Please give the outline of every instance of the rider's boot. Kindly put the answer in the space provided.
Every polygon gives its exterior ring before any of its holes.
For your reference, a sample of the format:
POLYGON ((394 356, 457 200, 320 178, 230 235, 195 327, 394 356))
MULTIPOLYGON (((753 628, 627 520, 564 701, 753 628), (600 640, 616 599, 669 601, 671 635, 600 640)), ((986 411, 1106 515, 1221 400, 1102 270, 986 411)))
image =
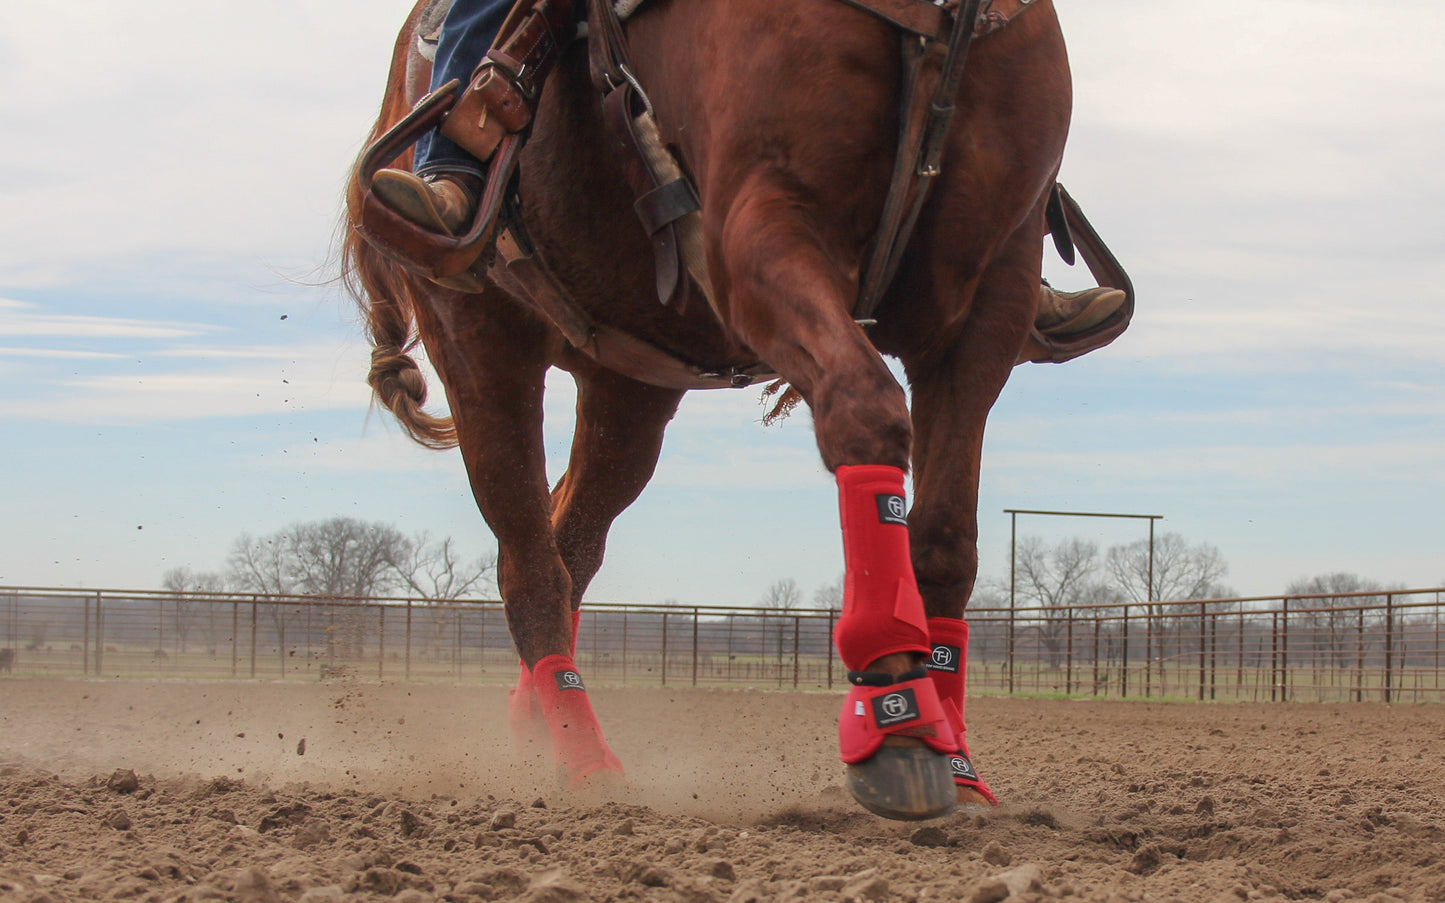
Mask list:
POLYGON ((902 468, 880 465, 837 467, 845 566, 844 608, 835 628, 835 643, 852 685, 839 719, 840 756, 847 765, 848 790, 866 809, 889 818, 909 820, 939 817, 953 807, 957 798, 947 758, 958 750, 949 718, 922 663, 931 652, 926 615, 911 564, 902 468))
POLYGON ((937 617, 929 619, 928 624, 933 652, 928 663, 928 671, 951 722, 957 741, 957 748, 950 756, 950 766, 959 804, 997 806, 998 799, 974 768, 965 737, 964 709, 969 625, 962 619, 937 617))
POLYGON ((364 199, 361 231, 381 252, 418 273, 453 288, 476 287, 466 270, 489 247, 507 183, 515 169, 518 151, 528 132, 544 81, 575 30, 574 0, 518 0, 497 33, 493 44, 464 86, 459 78, 436 87, 405 118, 375 142, 363 156, 359 177, 364 199), (427 134, 431 143, 444 138, 449 149, 439 161, 421 153, 419 173, 380 167, 427 134))
POLYGON ((1074 292, 1060 292, 1045 282, 1041 286, 1040 300, 1035 322, 1036 328, 1046 336, 1053 338, 1065 338, 1083 333, 1097 326, 1125 305, 1127 298, 1126 292, 1108 287, 1097 287, 1074 292))
POLYGON ((419 176, 409 171, 394 169, 385 169, 378 172, 372 182, 372 190, 383 203, 413 223, 430 231, 449 236, 462 235, 472 221, 483 186, 481 176, 458 173, 446 173, 429 177, 419 176))

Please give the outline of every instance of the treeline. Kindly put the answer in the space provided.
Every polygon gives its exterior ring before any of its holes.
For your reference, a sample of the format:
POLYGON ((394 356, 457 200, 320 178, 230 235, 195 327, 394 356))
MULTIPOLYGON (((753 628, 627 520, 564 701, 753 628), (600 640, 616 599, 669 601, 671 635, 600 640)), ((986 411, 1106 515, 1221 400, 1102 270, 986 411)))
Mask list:
POLYGON ((388 524, 338 517, 326 520, 299 522, 262 537, 243 534, 234 540, 225 572, 197 572, 185 567, 172 569, 163 576, 163 589, 179 593, 249 592, 286 595, 311 595, 363 598, 400 594, 433 601, 496 596, 496 554, 465 558, 452 538, 433 539, 426 533, 408 536, 388 524))

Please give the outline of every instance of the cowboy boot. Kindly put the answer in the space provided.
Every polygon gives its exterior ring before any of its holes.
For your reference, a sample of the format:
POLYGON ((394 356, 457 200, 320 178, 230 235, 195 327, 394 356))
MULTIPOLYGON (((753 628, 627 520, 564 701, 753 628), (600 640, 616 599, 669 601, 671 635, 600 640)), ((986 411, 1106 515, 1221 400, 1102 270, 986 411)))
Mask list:
POLYGON ((1059 292, 1043 281, 1035 325, 1042 334, 1052 338, 1064 338, 1080 334, 1096 327, 1123 306, 1127 300, 1126 293, 1115 288, 1099 287, 1073 292, 1059 292))
POLYGON ((416 225, 435 233, 454 237, 464 234, 474 218, 479 197, 483 186, 480 176, 457 173, 445 173, 429 177, 418 176, 409 171, 394 169, 383 169, 375 174, 371 189, 382 203, 416 225))

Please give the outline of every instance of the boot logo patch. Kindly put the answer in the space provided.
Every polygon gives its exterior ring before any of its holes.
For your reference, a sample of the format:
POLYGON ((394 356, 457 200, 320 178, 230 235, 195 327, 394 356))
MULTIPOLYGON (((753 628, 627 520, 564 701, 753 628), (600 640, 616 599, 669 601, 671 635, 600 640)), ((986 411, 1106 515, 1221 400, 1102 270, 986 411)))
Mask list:
POLYGON ((950 766, 952 773, 956 778, 960 778, 968 780, 978 780, 978 777, 969 759, 961 755, 954 755, 950 757, 950 766))
POLYGON ((905 501, 902 496, 891 494, 879 494, 874 497, 878 508, 880 523, 907 526, 905 501))
POLYGON ((949 673, 958 673, 961 657, 961 647, 934 643, 930 659, 927 663, 927 669, 941 671, 949 673))
POLYGON ((874 719, 879 728, 883 728, 918 719, 921 715, 913 689, 906 689, 871 699, 874 719))
POLYGON ((567 670, 556 672, 554 676, 559 690, 586 690, 579 673, 575 671, 567 670))

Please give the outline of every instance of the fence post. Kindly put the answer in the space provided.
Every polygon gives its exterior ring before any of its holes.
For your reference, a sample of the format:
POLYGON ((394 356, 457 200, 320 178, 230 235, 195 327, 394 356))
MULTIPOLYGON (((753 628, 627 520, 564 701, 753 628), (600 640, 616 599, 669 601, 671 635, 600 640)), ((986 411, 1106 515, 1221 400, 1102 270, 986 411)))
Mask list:
POLYGON ((624 609, 622 623, 622 681, 625 686, 627 681, 628 661, 628 612, 624 609))
POLYGON ((231 677, 237 677, 239 666, 239 600, 232 600, 232 642, 231 677))
POLYGON ((1200 602, 1199 632, 1199 700, 1203 701, 1205 697, 1206 670, 1205 666, 1206 652, 1206 614, 1207 608, 1206 603, 1200 602))
POLYGON ((661 659, 661 685, 666 687, 667 671, 667 664, 668 630, 667 613, 665 611, 662 615, 661 659))
POLYGON ((691 683, 695 687, 698 683, 699 610, 695 607, 693 611, 692 638, 692 666, 691 683))
POLYGON ((255 680, 257 669, 258 618, 259 598, 253 595, 251 602, 250 633, 250 678, 255 680))
POLYGON ((792 685, 795 690, 799 687, 800 665, 800 618, 795 615, 793 619, 794 623, 793 664, 793 678, 792 685))
POLYGON ((405 633, 404 672, 404 678, 409 681, 411 677, 411 661, 413 634, 413 606, 412 599, 406 600, 405 633))
POLYGON ((1289 643, 1290 639, 1289 630, 1289 599, 1282 599, 1280 625, 1281 634, 1280 641, 1280 668, 1281 702, 1290 702, 1290 686, 1289 643))
POLYGON ((1384 647, 1385 651, 1384 668, 1384 702, 1388 704, 1392 701, 1393 673, 1393 594, 1386 595, 1384 647))
POLYGON ((834 630, 834 610, 828 609, 828 626, 827 637, 825 642, 827 654, 827 688, 831 690, 833 687, 834 657, 832 646, 832 638, 834 630))
MULTIPOLYGON (((91 650, 90 638, 91 630, 91 597, 86 595, 84 605, 84 613, 82 654, 83 674, 88 676, 90 672, 91 650)), ((97 606, 99 601, 99 593, 96 593, 97 606)))
POLYGON ((385 618, 385 603, 378 602, 378 681, 382 680, 384 676, 385 618))
POLYGON ((1120 680, 1121 698, 1128 698, 1129 643, 1130 624, 1128 610, 1129 606, 1125 604, 1122 608, 1122 656, 1120 674, 1120 680))

